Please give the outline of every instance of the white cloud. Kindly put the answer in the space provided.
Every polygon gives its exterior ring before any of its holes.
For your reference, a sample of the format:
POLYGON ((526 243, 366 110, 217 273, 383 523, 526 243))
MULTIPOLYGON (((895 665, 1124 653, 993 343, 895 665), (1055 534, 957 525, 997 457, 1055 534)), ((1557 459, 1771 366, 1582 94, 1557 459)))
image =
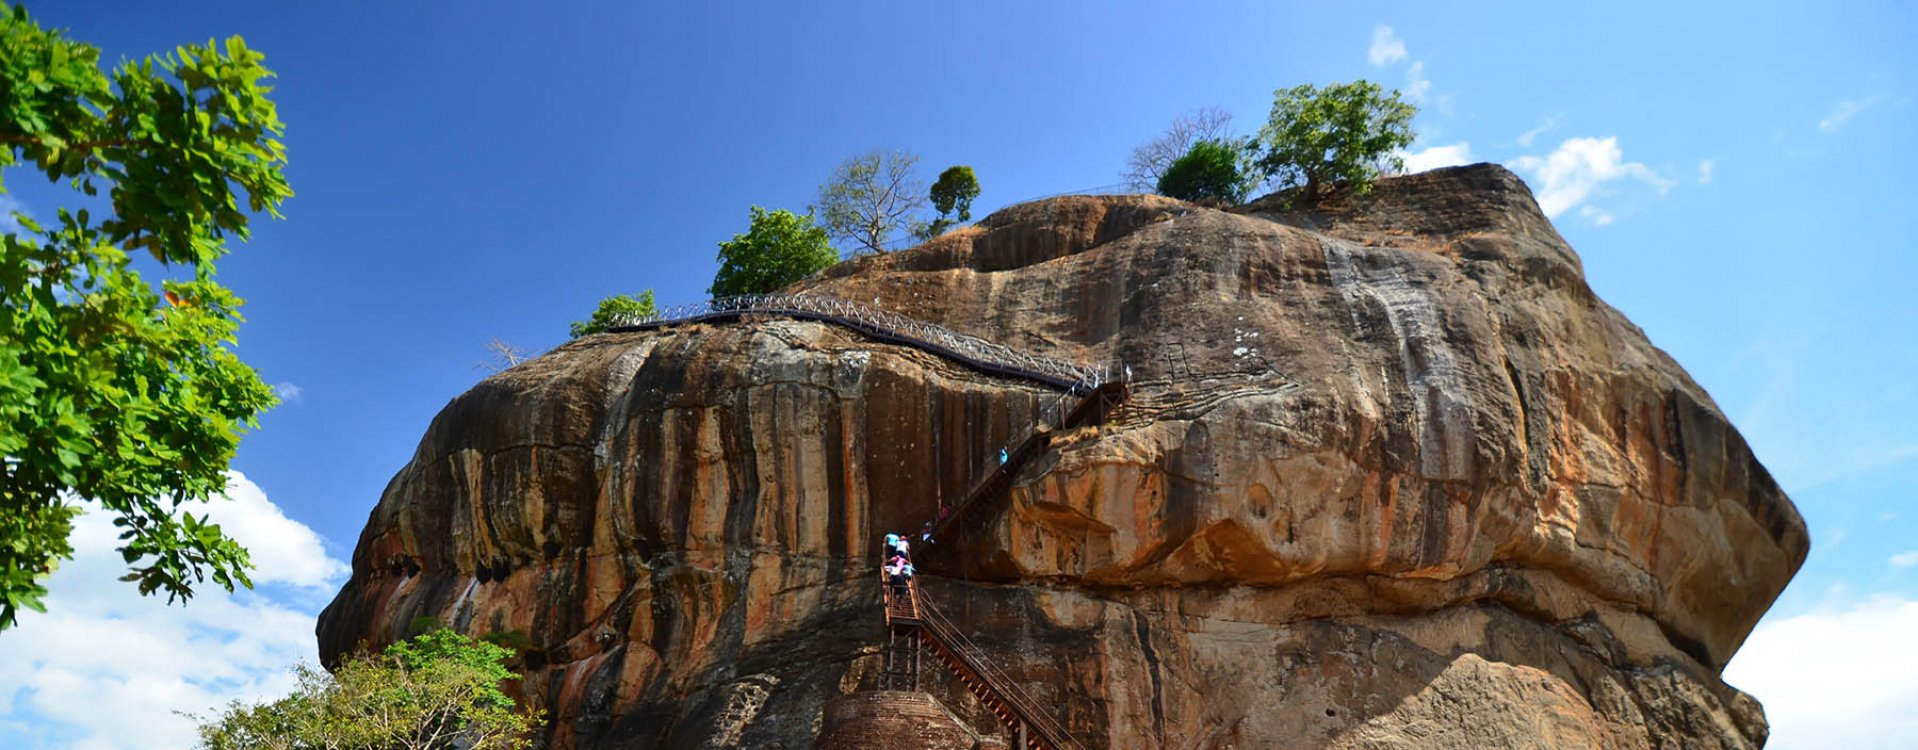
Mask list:
POLYGON ((256 583, 281 583, 299 587, 329 588, 350 572, 347 564, 328 555, 320 536, 309 527, 286 516, 280 508, 269 500, 263 490, 238 472, 230 472, 227 493, 230 502, 214 501, 203 508, 225 532, 248 548, 257 570, 251 576, 256 583))
POLYGON ((1405 174, 1411 174, 1449 166, 1457 166, 1472 163, 1470 147, 1468 142, 1428 147, 1420 151, 1402 154, 1405 174))
MULTIPOLYGON (((1368 50, 1368 60, 1373 66, 1382 67, 1409 59, 1406 45, 1390 26, 1381 25, 1374 28, 1371 45, 1368 50)), ((1424 65, 1422 61, 1414 61, 1407 67, 1405 83, 1400 91, 1414 103, 1425 104, 1430 96, 1432 83, 1424 74, 1424 65)), ((1451 112, 1450 96, 1443 96, 1438 99, 1439 109, 1447 115, 1451 112)))
POLYGON ((1826 133, 1836 132, 1851 119, 1876 103, 1876 98, 1846 100, 1839 102, 1829 114, 1817 123, 1819 130, 1826 133))
POLYGON ((1615 215, 1591 205, 1580 206, 1578 216, 1597 226, 1606 226, 1615 220, 1615 215))
POLYGON ((1662 195, 1676 184, 1642 163, 1624 161, 1616 137, 1598 138, 1581 137, 1568 139, 1546 157, 1522 156, 1510 162, 1513 168, 1530 174, 1537 182, 1534 187, 1540 205, 1547 215, 1554 218, 1599 194, 1609 192, 1614 184, 1629 179, 1648 185, 1662 195))
POLYGON ((1522 147, 1530 147, 1537 137, 1557 127, 1561 120, 1556 116, 1551 116, 1544 119, 1538 126, 1519 135, 1516 140, 1517 144, 1522 147))
POLYGON ((1840 747, 1866 750, 1910 747, 1911 737, 1918 732, 1918 661, 1918 601, 1881 596, 1844 611, 1823 611, 1761 623, 1725 670, 1724 679, 1760 699, 1772 729, 1768 750, 1792 750, 1840 747))
POLYGON ((1712 159, 1705 159, 1700 161, 1697 167, 1697 183, 1700 185, 1710 184, 1713 180, 1715 168, 1715 161, 1712 159))
POLYGON ((283 402, 294 402, 300 400, 303 394, 303 388, 295 383, 287 382, 283 382, 272 385, 273 394, 283 402))
POLYGON ((1889 561, 1892 566, 1900 568, 1907 568, 1918 566, 1918 550, 1914 550, 1892 556, 1889 561))
POLYGON ((1412 63, 1407 69, 1404 93, 1415 102, 1422 103, 1426 101, 1431 88, 1431 81, 1423 75, 1424 65, 1422 61, 1412 63))
MULTIPOLYGON (((141 597, 131 584, 116 580, 126 567, 114 548, 118 537, 107 515, 95 512, 77 519, 73 541, 76 555, 49 580, 48 613, 22 613, 19 626, 0 637, 0 745, 11 747, 139 750, 188 747, 194 744, 194 722, 172 712, 209 713, 231 700, 277 696, 291 688, 290 666, 298 661, 315 661, 314 613, 276 600, 269 589, 229 595, 208 583, 187 604, 168 606, 163 598, 141 597)), ((307 595, 328 593, 347 569, 344 563, 327 555, 316 533, 284 515, 257 486, 235 471, 229 478, 228 501, 205 504, 204 511, 253 554, 255 584, 283 584, 307 595)))
POLYGON ((1368 61, 1375 66, 1382 66, 1402 60, 1407 57, 1407 51, 1403 40, 1399 39, 1391 27, 1382 25, 1374 28, 1371 45, 1368 51, 1368 61))
POLYGON ((12 215, 16 212, 26 213, 24 205, 10 195, 0 194, 0 233, 17 233, 23 229, 17 218, 12 215))

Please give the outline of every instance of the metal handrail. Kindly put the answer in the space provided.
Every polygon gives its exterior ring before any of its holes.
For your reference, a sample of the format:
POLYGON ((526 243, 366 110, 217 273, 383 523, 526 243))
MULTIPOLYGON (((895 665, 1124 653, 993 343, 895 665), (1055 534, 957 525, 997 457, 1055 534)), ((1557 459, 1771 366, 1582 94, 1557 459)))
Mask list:
POLYGON ((609 332, 625 332, 717 320, 731 320, 749 314, 799 318, 839 324, 866 333, 891 338, 931 352, 1009 374, 1034 379, 1072 392, 1089 391, 1111 380, 1112 369, 1105 364, 1085 365, 1031 354, 870 305, 818 294, 797 293, 730 296, 660 308, 651 316, 624 314, 615 317, 609 332))
POLYGON ((1007 450, 1007 461, 990 467, 950 508, 950 513, 934 520, 930 528, 931 538, 924 540, 929 548, 937 548, 939 540, 947 539, 955 528, 970 521, 969 516, 986 501, 1003 494, 1013 477, 1031 460, 1049 446, 1054 432, 1074 429, 1105 416, 1106 408, 1129 397, 1130 385, 1124 382, 1113 382, 1083 394, 1069 410, 1064 396, 1049 405, 1051 416, 1046 415, 1047 408, 1042 408, 1041 419, 1007 450))
POLYGON ((998 699, 1035 730, 1052 750, 1076 750, 1080 747, 1067 730, 1055 721, 1005 673, 992 663, 981 648, 962 633, 930 602, 914 603, 924 630, 949 652, 994 692, 998 699))

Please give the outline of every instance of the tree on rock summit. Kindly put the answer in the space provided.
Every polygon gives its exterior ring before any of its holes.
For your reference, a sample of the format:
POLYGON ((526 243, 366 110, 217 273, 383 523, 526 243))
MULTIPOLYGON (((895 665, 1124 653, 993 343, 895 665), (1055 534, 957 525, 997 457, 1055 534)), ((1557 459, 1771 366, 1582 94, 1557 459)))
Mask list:
POLYGON ((1398 91, 1387 92, 1377 84, 1362 80, 1349 83, 1335 83, 1321 89, 1309 84, 1275 92, 1275 101, 1268 122, 1260 131, 1254 144, 1259 178, 1275 180, 1280 187, 1302 187, 1306 195, 1316 197, 1332 189, 1348 188, 1361 193, 1368 191, 1373 180, 1380 176, 1382 163, 1396 170, 1403 167, 1399 153, 1415 139, 1410 124, 1418 109, 1401 99, 1398 91))
POLYGON ((1169 166, 1156 184, 1157 192, 1166 196, 1198 203, 1218 205, 1234 205, 1242 202, 1248 186, 1240 165, 1244 148, 1217 140, 1205 140, 1195 143, 1189 151, 1169 166))
POLYGON ((83 509, 109 516, 119 532, 119 547, 138 591, 185 600, 207 581, 228 590, 249 584, 249 554, 206 516, 190 510, 225 493, 238 438, 275 399, 273 390, 234 353, 242 300, 215 279, 215 262, 228 253, 228 238, 247 239, 251 213, 272 215, 292 193, 283 173, 287 154, 263 56, 237 36, 102 70, 99 49, 42 29, 22 7, 0 4, 0 168, 28 162, 42 175, 89 197, 106 192, 105 211, 44 207, 47 226, 21 211, 11 212, 0 257, 0 526, 0 629, 14 624, 20 607, 44 612, 45 578, 74 552, 69 536, 83 509), (134 269, 133 256, 142 251, 160 264, 163 277, 157 286, 134 269))
POLYGON ((812 275, 836 262, 839 254, 831 245, 827 230, 815 225, 812 213, 799 215, 784 209, 769 212, 754 205, 748 231, 720 244, 718 257, 721 266, 708 292, 715 298, 745 294, 762 294, 772 292, 812 275))
POLYGON ((1229 130, 1233 117, 1231 113, 1219 107, 1208 107, 1178 116, 1166 131, 1150 141, 1135 148, 1128 161, 1127 169, 1122 173, 1122 180, 1128 189, 1140 192, 1155 191, 1159 180, 1175 161, 1187 154, 1196 143, 1207 140, 1225 142, 1231 139, 1229 130))
POLYGON ((918 234, 922 231, 918 217, 925 204, 923 183, 914 175, 918 157, 910 152, 876 150, 843 161, 820 190, 815 208, 821 222, 833 238, 843 239, 855 244, 850 254, 888 252, 887 242, 900 231, 918 234))
POLYGON ((982 192, 973 169, 969 166, 960 165, 951 167, 944 171, 928 193, 932 203, 939 216, 927 226, 921 235, 922 240, 938 236, 953 226, 971 220, 970 205, 982 192))

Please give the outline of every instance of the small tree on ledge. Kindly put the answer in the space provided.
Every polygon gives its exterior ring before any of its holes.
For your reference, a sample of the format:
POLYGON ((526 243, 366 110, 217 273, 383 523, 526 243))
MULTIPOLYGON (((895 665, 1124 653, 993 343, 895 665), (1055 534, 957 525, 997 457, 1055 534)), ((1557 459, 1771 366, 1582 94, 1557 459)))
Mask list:
POLYGON ((735 295, 768 293, 805 278, 836 262, 839 254, 831 245, 827 229, 816 225, 812 214, 799 215, 784 209, 769 211, 753 206, 749 231, 719 244, 718 259, 721 265, 708 292, 715 298, 735 295))
POLYGON ((1243 201, 1247 187, 1245 178, 1240 166, 1243 149, 1218 140, 1203 140, 1194 144, 1190 150, 1171 164, 1157 181, 1156 188, 1158 193, 1170 197, 1197 203, 1216 205, 1235 205, 1243 201))
POLYGON ((628 320, 650 317, 656 314, 653 291, 648 289, 635 296, 622 294, 602 299, 588 321, 571 323, 569 332, 574 339, 590 334, 602 333, 628 320))
POLYGON ((1377 84, 1362 80, 1349 83, 1335 83, 1321 89, 1309 84, 1277 91, 1269 122, 1260 131, 1254 145, 1258 178, 1273 180, 1280 188, 1302 187, 1308 197, 1317 197, 1332 189, 1348 188, 1360 193, 1367 192, 1384 167, 1395 171, 1403 167, 1397 154, 1415 140, 1410 124, 1418 109, 1401 99, 1398 91, 1387 92, 1377 84))

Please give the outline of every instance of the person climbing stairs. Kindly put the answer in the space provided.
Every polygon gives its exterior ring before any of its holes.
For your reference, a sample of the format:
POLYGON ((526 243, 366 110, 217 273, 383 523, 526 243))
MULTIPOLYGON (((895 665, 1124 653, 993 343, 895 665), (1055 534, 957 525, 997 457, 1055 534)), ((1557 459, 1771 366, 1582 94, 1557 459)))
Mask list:
MULTIPOLYGON (((909 548, 897 534, 887 534, 886 565, 881 572, 881 589, 888 635, 881 689, 918 690, 924 653, 931 652, 1006 728, 1020 750, 1075 750, 1080 747, 1050 714, 989 658, 988 651, 977 644, 921 594, 916 577, 912 575, 909 548)), ((926 548, 933 548, 963 524, 982 520, 1007 497, 1014 477, 1030 461, 1045 452, 1056 433, 1103 422, 1115 416, 1129 394, 1129 383, 1120 380, 1077 391, 1081 401, 1052 425, 1040 424, 1013 449, 1000 451, 999 462, 949 510, 942 503, 939 515, 922 526, 921 538, 926 548)))

